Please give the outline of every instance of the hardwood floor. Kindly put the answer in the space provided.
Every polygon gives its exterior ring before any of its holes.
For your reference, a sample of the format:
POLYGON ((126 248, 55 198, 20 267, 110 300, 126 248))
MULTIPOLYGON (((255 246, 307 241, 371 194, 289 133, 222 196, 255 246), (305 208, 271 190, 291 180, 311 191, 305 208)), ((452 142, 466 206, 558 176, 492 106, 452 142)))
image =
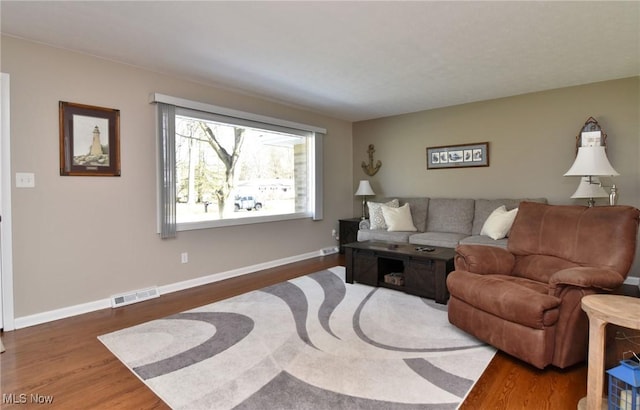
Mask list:
MULTIPOLYGON (((33 408, 32 398, 47 403, 37 408, 92 409, 164 409, 169 408, 98 341, 97 336, 200 306, 333 266, 344 265, 343 255, 329 255, 258 272, 248 275, 162 296, 157 299, 115 309, 106 309, 41 325, 4 333, 2 337, 7 351, 0 355, 0 391, 3 395, 1 409, 33 408), (23 400, 30 405, 20 404, 23 400)), ((540 371, 506 355, 498 353, 462 405, 462 409, 575 409, 579 399, 586 394, 586 366, 582 365, 563 371, 552 368, 540 371)))
POLYGON ((587 367, 583 364, 562 370, 552 367, 542 370, 537 369, 502 352, 498 352, 470 393, 459 409, 464 410, 489 409, 522 409, 575 410, 580 399, 586 395, 587 367))

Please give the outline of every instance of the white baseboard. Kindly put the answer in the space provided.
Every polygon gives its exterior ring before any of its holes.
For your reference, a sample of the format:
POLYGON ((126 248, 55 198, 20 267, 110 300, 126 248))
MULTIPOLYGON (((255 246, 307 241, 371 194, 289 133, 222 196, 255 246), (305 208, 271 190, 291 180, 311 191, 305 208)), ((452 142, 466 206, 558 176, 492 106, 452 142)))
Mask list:
POLYGON ((160 295, 183 290, 223 280, 270 268, 276 267, 295 262, 323 255, 322 250, 276 260, 223 272, 210 275, 159 287, 160 295))
MULTIPOLYGON (((189 280, 162 286, 158 288, 161 295, 191 288, 227 279, 271 268, 320 256, 327 255, 325 247, 325 249, 280 259, 232 270, 209 275, 189 280)), ((62 308, 17 318, 14 321, 14 329, 20 329, 70 317, 112 307, 111 302, 111 297, 99 300, 62 308)))
POLYGON ((628 276, 624 283, 630 285, 640 286, 640 277, 630 276, 628 276))
POLYGON ((15 329, 19 329, 49 322, 74 316, 91 312, 102 309, 111 307, 111 303, 109 298, 100 300, 72 306, 62 308, 27 316, 15 318, 14 323, 15 329))

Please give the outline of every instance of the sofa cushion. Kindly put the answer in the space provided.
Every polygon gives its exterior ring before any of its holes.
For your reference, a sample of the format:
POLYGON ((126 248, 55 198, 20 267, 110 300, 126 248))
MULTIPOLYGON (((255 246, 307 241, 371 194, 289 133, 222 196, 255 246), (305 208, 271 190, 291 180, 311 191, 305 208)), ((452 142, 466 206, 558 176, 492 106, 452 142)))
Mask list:
POLYGON ((508 211, 518 207, 520 202, 525 201, 543 203, 547 203, 546 198, 534 198, 532 199, 497 199, 493 200, 483 199, 476 199, 475 202, 472 235, 480 235, 481 230, 485 222, 491 213, 497 208, 504 205, 508 211))
POLYGON ((377 230, 359 230, 357 236, 357 241, 366 241, 368 240, 383 241, 400 242, 405 243, 409 242, 409 236, 415 232, 390 232, 385 229, 379 229, 377 230))
POLYGON ((426 232, 409 235, 409 243, 418 245, 435 246, 441 247, 454 248, 457 246, 461 239, 467 236, 463 234, 445 232, 426 232))
POLYGON ((399 199, 393 199, 384 203, 372 202, 368 202, 369 215, 370 225, 370 229, 376 230, 377 229, 387 229, 387 227, 382 211, 381 207, 383 204, 388 206, 395 207, 399 206, 399 199))
POLYGON ((444 232, 462 234, 467 236, 471 234, 474 214, 474 199, 458 199, 430 198, 427 219, 427 232, 444 232))
POLYGON ((459 244, 480 245, 493 246, 500 247, 506 249, 508 243, 508 239, 506 238, 495 240, 487 236, 475 235, 467 236, 460 240, 459 244))
POLYGON ((406 231, 415 232, 417 230, 413 223, 411 215, 410 204, 405 204, 399 207, 391 207, 384 205, 381 206, 382 212, 389 232, 400 231, 406 231))
POLYGON ((429 198, 423 197, 418 197, 416 198, 400 198, 400 205, 409 204, 410 207, 413 224, 419 232, 424 232, 426 229, 428 208, 429 204, 429 198))

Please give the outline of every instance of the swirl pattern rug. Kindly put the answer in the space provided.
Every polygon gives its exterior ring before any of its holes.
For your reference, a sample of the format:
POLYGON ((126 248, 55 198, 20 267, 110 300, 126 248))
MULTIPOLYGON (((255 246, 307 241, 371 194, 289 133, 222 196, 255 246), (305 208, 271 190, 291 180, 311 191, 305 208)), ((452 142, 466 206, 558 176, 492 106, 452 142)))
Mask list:
POLYGON ((344 283, 344 267, 335 267, 185 312, 101 336, 100 340, 149 387, 173 409, 456 409, 495 354, 495 350, 449 324, 445 305, 389 289, 344 283))

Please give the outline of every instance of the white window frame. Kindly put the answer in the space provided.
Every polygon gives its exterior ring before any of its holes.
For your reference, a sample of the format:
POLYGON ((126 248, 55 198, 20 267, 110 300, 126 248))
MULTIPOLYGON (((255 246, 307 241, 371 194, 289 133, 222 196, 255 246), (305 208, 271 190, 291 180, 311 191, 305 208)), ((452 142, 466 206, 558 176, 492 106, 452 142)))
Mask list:
MULTIPOLYGON (((313 142, 309 145, 308 164, 310 177, 308 182, 309 194, 308 198, 310 202, 307 207, 308 212, 304 212, 259 216, 176 223, 174 231, 182 231, 251 224, 297 219, 308 218, 320 221, 323 217, 323 177, 323 159, 323 137, 326 133, 326 129, 261 115, 241 111, 166 95, 155 93, 150 95, 150 102, 168 104, 176 107, 176 116, 181 109, 194 110, 206 113, 270 125, 276 127, 281 127, 298 130, 313 142)), ((163 218, 162 205, 163 197, 158 189, 158 234, 162 231, 163 218)), ((162 185, 161 176, 163 165, 158 163, 158 187, 162 185)), ((158 150, 161 141, 158 137, 158 150)))

